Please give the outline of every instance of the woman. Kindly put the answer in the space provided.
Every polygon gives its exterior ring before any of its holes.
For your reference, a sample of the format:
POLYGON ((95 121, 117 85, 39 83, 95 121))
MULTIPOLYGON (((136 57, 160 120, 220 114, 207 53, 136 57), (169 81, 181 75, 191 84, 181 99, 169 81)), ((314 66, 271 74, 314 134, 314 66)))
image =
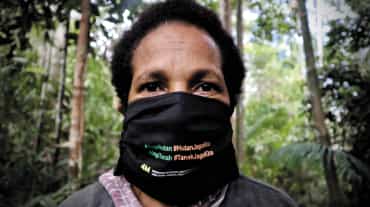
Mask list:
POLYGON ((228 34, 223 29, 216 15, 211 11, 190 0, 170 0, 155 4, 141 14, 130 30, 125 33, 115 47, 112 63, 112 82, 122 103, 125 120, 120 147, 120 157, 115 169, 100 176, 99 181, 76 193, 64 202, 60 206, 125 206, 129 207, 184 206, 244 206, 273 207, 295 206, 294 202, 283 192, 239 174, 231 141, 232 133, 230 118, 241 90, 241 84, 244 77, 245 69, 237 48, 228 34))

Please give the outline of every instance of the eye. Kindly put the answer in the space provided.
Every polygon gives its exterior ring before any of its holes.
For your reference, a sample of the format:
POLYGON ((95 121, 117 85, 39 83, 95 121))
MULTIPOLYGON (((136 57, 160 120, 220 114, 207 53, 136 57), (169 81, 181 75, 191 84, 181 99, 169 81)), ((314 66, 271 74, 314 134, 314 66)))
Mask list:
POLYGON ((199 89, 201 89, 203 91, 210 91, 215 88, 210 84, 208 83, 204 83, 200 85, 199 89))
POLYGON ((196 88, 196 90, 199 90, 201 92, 221 92, 221 88, 216 84, 208 82, 203 82, 199 84, 196 88))
POLYGON ((153 81, 155 82, 150 82, 142 84, 139 88, 140 93, 141 91, 152 92, 156 92, 162 90, 163 88, 161 83, 157 81, 153 81))

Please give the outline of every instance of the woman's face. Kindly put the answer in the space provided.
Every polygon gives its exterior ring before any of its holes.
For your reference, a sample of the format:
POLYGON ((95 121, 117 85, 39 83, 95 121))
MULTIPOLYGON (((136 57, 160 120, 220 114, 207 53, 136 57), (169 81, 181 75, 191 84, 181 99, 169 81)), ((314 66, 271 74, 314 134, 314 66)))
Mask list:
POLYGON ((168 22, 163 24, 149 33, 143 38, 134 52, 132 60, 133 70, 133 77, 128 99, 128 103, 138 99, 160 95, 173 92, 184 92, 218 100, 230 105, 230 99, 221 68, 221 57, 219 49, 217 45, 207 33, 193 26, 179 22, 168 22))

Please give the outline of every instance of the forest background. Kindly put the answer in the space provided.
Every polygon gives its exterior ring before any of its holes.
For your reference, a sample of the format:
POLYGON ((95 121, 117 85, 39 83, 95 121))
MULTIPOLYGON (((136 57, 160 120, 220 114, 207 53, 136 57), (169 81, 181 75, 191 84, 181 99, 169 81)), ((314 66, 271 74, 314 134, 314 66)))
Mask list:
MULTIPOLYGON (((239 165, 243 174, 259 179, 283 189, 295 199, 301 207, 332 206, 366 206, 370 201, 370 78, 370 0, 197 0, 203 4, 219 13, 225 28, 232 34, 242 53, 248 71, 241 103, 237 109, 234 118, 235 143, 239 165)), ((100 174, 114 167, 118 157, 118 147, 123 117, 116 109, 117 101, 110 83, 109 63, 112 45, 143 9, 155 0, 84 0, 80 1, 34 0, 1 0, 0 6, 0 206, 56 206, 74 191, 95 181, 100 174)))

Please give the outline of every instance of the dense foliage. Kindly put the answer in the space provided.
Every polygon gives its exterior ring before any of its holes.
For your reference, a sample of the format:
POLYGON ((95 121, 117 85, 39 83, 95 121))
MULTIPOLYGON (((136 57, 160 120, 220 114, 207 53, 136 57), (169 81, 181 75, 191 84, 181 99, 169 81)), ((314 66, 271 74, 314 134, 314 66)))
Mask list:
POLYGON ((359 5, 354 3, 357 1, 348 1, 354 10, 358 12, 358 16, 353 18, 340 19, 331 23, 332 28, 328 35, 330 39, 326 47, 328 52, 327 63, 322 72, 323 86, 322 86, 325 96, 325 102, 328 109, 328 117, 331 123, 331 129, 336 143, 345 151, 349 153, 358 159, 358 163, 350 161, 349 166, 352 170, 351 172, 346 174, 346 181, 352 186, 348 191, 348 195, 355 207, 361 204, 370 202, 368 195, 370 183, 370 144, 369 140, 370 132, 370 70, 369 66, 370 60, 370 4, 366 4, 366 1, 359 5))
MULTIPOLYGON (((301 108, 292 114, 301 115, 300 119, 288 119, 284 112, 294 110, 293 104, 286 99, 300 87, 290 86, 288 81, 283 82, 286 73, 280 71, 278 75, 272 72, 278 68, 287 68, 291 65, 300 68, 299 61, 282 66, 272 61, 273 69, 268 69, 268 73, 260 72, 258 68, 268 68, 271 60, 271 55, 266 54, 267 48, 259 47, 247 52, 252 55, 250 59, 252 71, 249 78, 264 80, 259 84, 255 82, 247 85, 251 87, 260 87, 255 94, 258 98, 252 96, 248 102, 246 115, 247 123, 246 129, 251 131, 246 138, 248 162, 244 164, 247 172, 269 182, 282 186, 303 206, 324 206, 327 202, 327 193, 321 167, 323 152, 329 150, 334 153, 337 170, 342 186, 350 202, 350 206, 360 206, 368 202, 369 170, 370 163, 368 159, 369 143, 369 93, 370 73, 369 66, 369 43, 370 37, 368 1, 346 1, 352 8, 356 15, 338 18, 330 22, 330 30, 327 35, 328 39, 325 50, 326 55, 323 68, 319 69, 324 104, 333 144, 331 149, 315 143, 315 135, 309 123, 311 118, 310 114, 311 106, 302 92, 296 99, 301 108), (278 98, 271 98, 270 93, 279 93, 278 98), (255 56, 259 48, 265 53, 255 56), (279 85, 287 85, 286 89, 281 89, 279 85), (261 102, 255 102, 256 99, 262 100, 261 102), (279 140, 284 140, 278 146, 279 140)), ((258 16, 256 24, 265 26, 251 28, 255 36, 253 41, 271 44, 276 48, 276 42, 283 42, 287 40, 288 44, 297 41, 292 33, 292 28, 288 30, 276 25, 288 24, 285 28, 289 28, 290 20, 294 19, 285 8, 289 7, 286 1, 267 1, 273 4, 261 5, 259 0, 257 4, 251 4, 253 9, 261 10, 262 15, 258 16), (268 11, 269 16, 263 15, 268 11)), ((280 49, 274 53, 281 58, 279 62, 287 62, 287 57, 284 53, 284 49, 280 49)), ((299 51, 290 50, 297 55, 299 51)))

